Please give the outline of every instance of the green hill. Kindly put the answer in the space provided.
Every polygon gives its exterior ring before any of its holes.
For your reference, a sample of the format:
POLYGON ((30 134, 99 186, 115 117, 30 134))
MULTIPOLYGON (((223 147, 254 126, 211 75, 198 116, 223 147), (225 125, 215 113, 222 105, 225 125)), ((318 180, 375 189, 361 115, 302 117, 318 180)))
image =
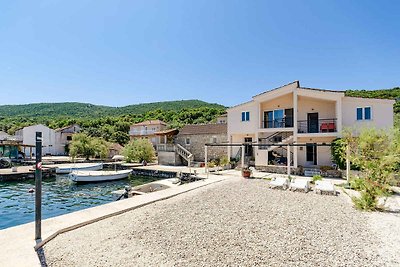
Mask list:
POLYGON ((155 110, 161 110, 165 111, 170 110, 180 110, 186 108, 198 108, 202 107, 215 108, 225 108, 224 106, 217 104, 213 104, 198 100, 182 100, 180 101, 170 101, 150 103, 138 104, 121 107, 114 107, 73 102, 57 103, 39 103, 19 105, 4 105, 0 106, 0 116, 3 118, 17 117, 34 118, 46 117, 53 118, 62 117, 85 118, 96 118, 106 116, 117 116, 131 114, 140 114, 155 110))

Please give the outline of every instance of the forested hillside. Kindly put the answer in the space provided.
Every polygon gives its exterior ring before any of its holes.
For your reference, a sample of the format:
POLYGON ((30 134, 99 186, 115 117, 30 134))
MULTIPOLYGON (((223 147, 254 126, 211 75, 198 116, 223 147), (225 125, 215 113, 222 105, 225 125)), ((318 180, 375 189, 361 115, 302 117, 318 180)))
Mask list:
POLYGON ((131 124, 146 120, 159 119, 168 123, 170 128, 180 127, 186 124, 191 124, 206 123, 214 121, 216 117, 224 113, 226 108, 222 105, 212 104, 198 100, 183 100, 181 101, 172 101, 132 105, 118 108, 80 103, 57 103, 53 104, 49 103, 37 104, 0 106, 0 130, 6 131, 10 134, 14 134, 16 130, 29 125, 41 123, 55 129, 76 123, 82 126, 84 131, 92 136, 101 137, 108 141, 124 144, 129 140, 129 128, 131 124))
POLYGON ((222 105, 209 103, 198 100, 182 100, 180 101, 170 101, 149 103, 130 105, 122 107, 114 107, 73 102, 57 103, 39 103, 20 105, 4 105, 0 106, 0 117, 16 117, 14 116, 23 117, 53 117, 96 118, 106 116, 116 116, 130 114, 139 114, 154 110, 180 110, 184 108, 198 108, 203 107, 224 108, 222 105))

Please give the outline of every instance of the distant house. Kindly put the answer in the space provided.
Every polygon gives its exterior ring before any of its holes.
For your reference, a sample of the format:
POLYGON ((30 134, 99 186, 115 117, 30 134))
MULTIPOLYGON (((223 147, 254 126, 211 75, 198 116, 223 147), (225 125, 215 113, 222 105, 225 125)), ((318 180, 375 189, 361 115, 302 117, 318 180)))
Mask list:
POLYGON ((0 131, 0 140, 6 140, 10 137, 9 136, 6 132, 2 131, 0 131))
POLYGON ((81 127, 77 124, 73 124, 65 127, 61 128, 55 130, 55 147, 56 145, 55 154, 58 155, 66 155, 68 151, 68 146, 69 144, 72 140, 72 136, 77 133, 81 132, 81 127))
POLYGON ((159 133, 167 129, 167 124, 164 122, 160 120, 147 120, 149 121, 144 121, 140 123, 133 124, 130 128, 130 130, 129 134, 131 139, 138 138, 143 138, 147 139, 155 146, 161 143, 163 143, 164 138, 162 134, 159 133))
POLYGON ((217 118, 216 123, 219 124, 227 124, 227 113, 223 114, 218 117, 217 118))
POLYGON ((109 149, 108 157, 111 158, 112 158, 117 155, 121 155, 121 152, 123 148, 124 147, 117 143, 111 143, 109 149))
MULTIPOLYGON (((175 143, 180 145, 190 152, 194 157, 193 161, 203 162, 205 159, 205 144, 210 143, 217 143, 215 144, 227 143, 227 124, 221 123, 214 124, 207 124, 187 125, 180 129, 178 134, 175 138, 175 143)), ((227 155, 227 147, 220 146, 222 147, 210 147, 208 150, 208 158, 210 159, 219 158, 227 155)))
MULTIPOLYGON (((43 144, 42 153, 44 155, 54 155, 57 153, 56 138, 56 134, 54 130, 42 124, 37 124, 39 125, 34 125, 25 127, 17 131, 16 131, 15 135, 18 140, 22 140, 22 143, 26 145, 33 146, 37 143, 36 142, 35 138, 36 136, 36 132, 42 132, 42 146, 43 144)), ((35 148, 33 148, 32 153, 36 154, 35 148)))

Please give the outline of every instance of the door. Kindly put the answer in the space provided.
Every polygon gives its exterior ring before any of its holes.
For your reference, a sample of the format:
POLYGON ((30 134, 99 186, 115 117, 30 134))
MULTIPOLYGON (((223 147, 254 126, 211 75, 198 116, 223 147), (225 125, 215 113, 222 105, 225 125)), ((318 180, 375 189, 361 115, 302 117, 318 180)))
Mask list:
POLYGON ((271 111, 264 111, 263 124, 263 128, 273 128, 273 112, 271 111))
POLYGON ((307 115, 308 133, 317 133, 319 132, 318 121, 318 113, 308 113, 307 115))
POLYGON ((313 165, 317 165, 317 146, 314 144, 306 144, 306 161, 312 163, 313 165))
POLYGON ((274 114, 273 112, 274 118, 274 128, 283 128, 284 126, 284 110, 282 109, 278 109, 280 110, 274 110, 274 114))
POLYGON ((245 146, 245 156, 252 156, 252 138, 250 137, 246 137, 244 138, 245 146))
POLYGON ((285 127, 293 127, 293 108, 289 109, 285 109, 285 127))

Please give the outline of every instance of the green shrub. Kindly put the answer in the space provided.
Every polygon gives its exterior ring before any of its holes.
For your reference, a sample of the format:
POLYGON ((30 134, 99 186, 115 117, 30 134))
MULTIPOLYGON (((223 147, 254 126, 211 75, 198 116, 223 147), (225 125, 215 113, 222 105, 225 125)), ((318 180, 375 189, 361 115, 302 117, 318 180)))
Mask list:
POLYGON ((312 183, 316 183, 314 182, 318 181, 322 180, 322 176, 320 175, 314 175, 312 178, 312 183))
POLYGON ((122 153, 122 154, 125 158, 127 162, 143 162, 141 161, 151 162, 155 156, 155 151, 153 146, 151 142, 147 139, 138 138, 140 139, 135 139, 133 140, 123 148, 122 153))
POLYGON ((379 183, 370 179, 363 179, 360 178, 352 180, 354 181, 357 180, 358 185, 361 189, 361 196, 358 198, 353 196, 352 200, 356 208, 361 210, 370 211, 377 210, 377 202, 379 196, 388 196, 390 193, 387 186, 379 184, 379 183), (358 181, 362 180, 363 182, 358 181))
POLYGON ((350 182, 350 188, 356 190, 356 191, 360 191, 364 189, 365 189, 365 179, 357 177, 357 178, 352 179, 350 182))
POLYGON ((370 194, 364 191, 365 192, 361 192, 361 196, 359 198, 355 197, 352 198, 352 200, 356 208, 360 210, 371 211, 376 210, 377 202, 377 198, 370 194))

